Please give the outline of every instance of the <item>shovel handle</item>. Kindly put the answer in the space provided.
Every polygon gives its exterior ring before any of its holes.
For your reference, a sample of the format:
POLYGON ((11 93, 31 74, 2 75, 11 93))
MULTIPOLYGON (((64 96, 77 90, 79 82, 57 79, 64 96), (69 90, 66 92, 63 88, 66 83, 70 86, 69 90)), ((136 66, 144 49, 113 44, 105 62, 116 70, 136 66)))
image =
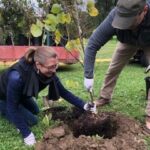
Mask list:
POLYGON ((89 91, 91 100, 92 105, 94 101, 94 100, 92 91, 89 91))

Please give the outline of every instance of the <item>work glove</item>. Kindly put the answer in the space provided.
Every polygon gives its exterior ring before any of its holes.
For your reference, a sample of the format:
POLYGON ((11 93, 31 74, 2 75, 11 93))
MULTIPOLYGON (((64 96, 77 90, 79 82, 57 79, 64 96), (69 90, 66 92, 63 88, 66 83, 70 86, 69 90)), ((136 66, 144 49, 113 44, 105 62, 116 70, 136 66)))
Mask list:
POLYGON ((84 80, 84 85, 87 91, 92 91, 93 87, 94 79, 93 78, 89 79, 85 77, 84 80))
POLYGON ((24 137, 24 141, 25 145, 32 146, 36 143, 35 137, 33 133, 31 132, 25 139, 24 137))
POLYGON ((89 111, 96 114, 97 112, 96 108, 96 104, 94 103, 89 102, 85 104, 83 108, 85 109, 83 110, 89 111))
POLYGON ((146 68, 145 73, 148 73, 150 70, 150 65, 146 68))

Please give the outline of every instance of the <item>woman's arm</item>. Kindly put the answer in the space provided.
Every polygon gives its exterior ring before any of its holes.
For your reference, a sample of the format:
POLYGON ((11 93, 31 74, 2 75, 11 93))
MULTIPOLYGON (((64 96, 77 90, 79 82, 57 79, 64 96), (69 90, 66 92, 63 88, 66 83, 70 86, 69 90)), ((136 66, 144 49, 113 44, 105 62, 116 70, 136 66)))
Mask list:
POLYGON ((83 100, 76 96, 71 92, 64 87, 60 81, 58 77, 56 77, 56 82, 57 86, 60 96, 66 100, 70 103, 74 105, 79 108, 83 109, 83 108, 85 104, 85 102, 83 100))

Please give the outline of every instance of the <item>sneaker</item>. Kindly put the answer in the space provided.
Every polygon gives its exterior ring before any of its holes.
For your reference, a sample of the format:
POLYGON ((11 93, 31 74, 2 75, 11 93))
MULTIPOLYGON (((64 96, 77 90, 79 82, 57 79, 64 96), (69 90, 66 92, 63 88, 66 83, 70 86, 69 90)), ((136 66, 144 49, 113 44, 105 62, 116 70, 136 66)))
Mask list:
POLYGON ((20 131, 17 127, 17 133, 20 133, 20 131))
POLYGON ((93 103, 95 103, 97 107, 103 106, 110 103, 110 99, 105 99, 107 98, 99 97, 101 98, 97 100, 93 103))

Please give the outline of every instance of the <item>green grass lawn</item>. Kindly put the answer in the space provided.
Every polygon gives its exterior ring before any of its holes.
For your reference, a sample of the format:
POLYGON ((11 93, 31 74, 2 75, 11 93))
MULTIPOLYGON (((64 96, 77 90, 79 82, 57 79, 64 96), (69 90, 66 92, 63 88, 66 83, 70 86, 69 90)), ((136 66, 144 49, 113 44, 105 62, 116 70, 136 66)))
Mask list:
MULTIPOLYGON (((105 106, 99 111, 110 111, 119 112, 128 116, 134 118, 144 124, 145 107, 146 103, 145 96, 145 83, 144 79, 146 75, 144 73, 144 69, 140 65, 132 64, 128 64, 122 72, 117 83, 114 93, 112 102, 109 106, 105 106)), ((74 94, 79 96, 86 101, 89 101, 90 98, 88 93, 85 90, 83 86, 83 69, 80 64, 77 64, 69 66, 64 66, 58 70, 58 75, 66 88, 70 89, 74 94)), ((34 148, 29 148, 24 145, 20 134, 16 132, 16 130, 13 125, 8 122, 4 118, 0 117, 0 150, 6 150, 10 149, 15 150, 23 150, 32 149, 34 148)), ((99 91, 101 86, 104 79, 105 74, 109 64, 108 62, 101 62, 95 64, 95 77, 94 90, 94 94, 95 100, 99 95, 99 91)), ((111 58, 114 49, 117 41, 111 41, 103 47, 98 53, 97 58, 111 58)), ((33 127, 32 130, 38 140, 40 140, 43 134, 47 127, 42 122, 43 117, 41 112, 39 115, 39 124, 33 127)), ((47 90, 44 90, 39 94, 38 103, 41 109, 42 105, 42 95, 46 95, 47 90)), ((57 103, 57 105, 65 105, 69 107, 72 106, 63 100, 63 101, 57 103)), ((50 127, 55 124, 55 122, 51 122, 50 127)))

